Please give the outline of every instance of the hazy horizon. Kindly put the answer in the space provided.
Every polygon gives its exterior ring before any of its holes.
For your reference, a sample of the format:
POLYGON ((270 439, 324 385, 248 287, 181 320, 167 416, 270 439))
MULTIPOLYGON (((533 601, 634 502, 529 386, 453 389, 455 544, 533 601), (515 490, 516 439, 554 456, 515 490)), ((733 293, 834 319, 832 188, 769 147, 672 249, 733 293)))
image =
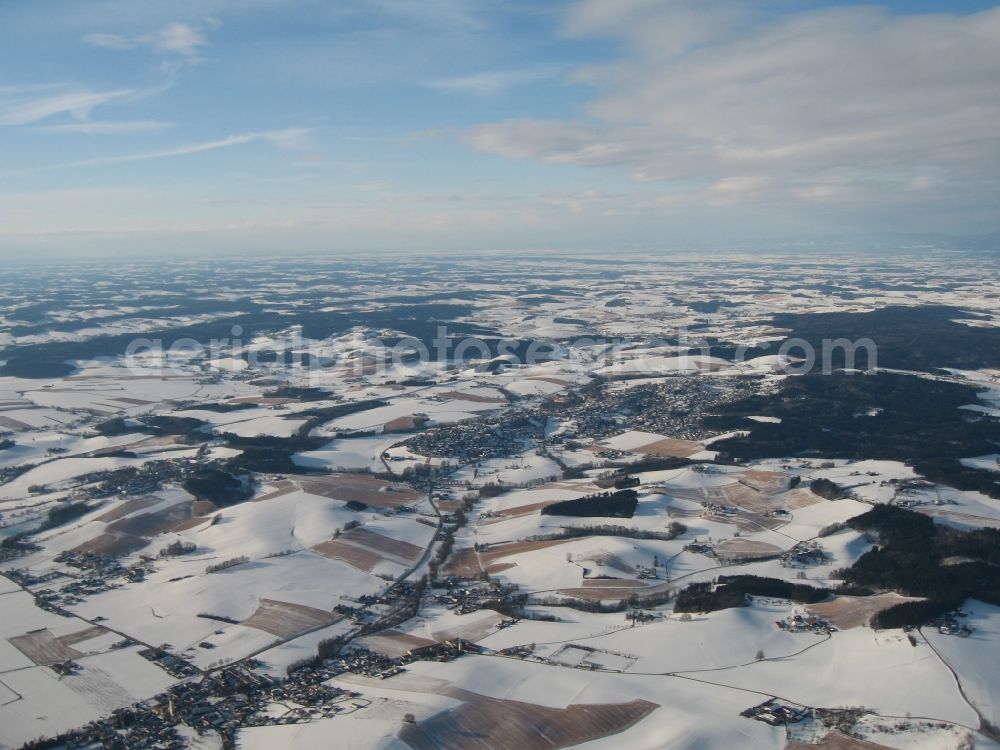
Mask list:
POLYGON ((858 248, 962 244, 997 248, 1000 156, 1000 5, 976 1, 821 2, 644 0, 500 3, 457 0, 322 3, 309 0, 162 2, 5 2, 0 10, 0 217, 0 258, 69 256, 454 252, 676 251, 705 249, 858 248))

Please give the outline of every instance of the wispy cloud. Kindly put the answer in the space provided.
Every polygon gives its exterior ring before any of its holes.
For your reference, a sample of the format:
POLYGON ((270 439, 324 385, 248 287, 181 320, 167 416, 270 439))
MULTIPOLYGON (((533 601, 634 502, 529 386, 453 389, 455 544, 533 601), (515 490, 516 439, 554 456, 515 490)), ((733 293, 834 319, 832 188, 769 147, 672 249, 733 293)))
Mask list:
POLYGON ((83 41, 90 45, 107 49, 118 50, 126 50, 133 49, 138 46, 137 42, 128 37, 116 34, 104 33, 94 33, 83 36, 83 41))
POLYGON ((78 120, 87 120, 93 108, 118 100, 123 100, 141 93, 134 89, 120 89, 109 91, 98 92, 86 90, 69 91, 38 97, 30 97, 26 98, 22 95, 15 95, 5 100, 0 91, 0 125, 27 125, 39 122, 55 115, 68 113, 78 120))
POLYGON ((486 71, 474 74, 437 79, 427 82, 427 87, 449 92, 484 96, 498 94, 508 90, 555 78, 564 71, 564 66, 542 66, 538 67, 508 70, 486 71))
POLYGON ((862 198, 884 206, 895 192, 907 191, 913 200, 935 201, 948 189, 953 204, 996 200, 1000 157, 1000 123, 1000 8, 969 15, 943 13, 897 15, 874 6, 794 9, 776 14, 767 2, 680 0, 661 2, 654 0, 583 0, 573 6, 563 31, 570 37, 611 37, 624 42, 619 59, 580 68, 573 78, 598 90, 584 117, 546 120, 527 118, 478 126, 465 133, 465 140, 478 149, 508 157, 579 166, 620 168, 638 182, 693 182, 710 186, 713 199, 782 202, 783 198, 858 202, 862 198))
MULTIPOLYGON (((204 28, 180 22, 171 22, 154 32, 133 36, 105 33, 94 33, 84 36, 83 40, 88 44, 102 48, 121 51, 142 48, 146 48, 160 54, 178 57, 189 63, 201 62, 201 49, 208 44, 204 28)), ((212 21, 208 25, 214 27, 218 22, 212 21)))
POLYGON ((49 169, 72 168, 109 165, 169 158, 198 154, 255 142, 267 142, 279 148, 289 150, 298 150, 308 147, 310 130, 303 128, 289 128, 284 130, 252 132, 231 135, 221 139, 138 153, 94 158, 55 165, 49 169))
POLYGON ((155 120, 125 120, 119 121, 103 120, 84 121, 34 127, 34 131, 61 134, 66 133, 92 135, 117 135, 148 134, 157 133, 175 127, 175 123, 155 120))

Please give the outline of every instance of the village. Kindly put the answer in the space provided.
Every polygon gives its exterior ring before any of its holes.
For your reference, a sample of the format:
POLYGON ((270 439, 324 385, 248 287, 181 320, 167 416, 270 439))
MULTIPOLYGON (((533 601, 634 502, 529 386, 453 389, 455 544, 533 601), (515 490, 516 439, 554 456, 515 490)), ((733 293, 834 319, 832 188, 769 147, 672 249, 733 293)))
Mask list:
MULTIPOLYGON (((213 733, 221 737, 224 748, 235 748, 237 733, 246 727, 295 724, 326 719, 364 709, 370 702, 361 693, 327 685, 330 680, 347 673, 384 680, 404 672, 406 665, 421 660, 447 661, 478 650, 475 645, 459 641, 414 650, 403 657, 387 658, 363 648, 351 649, 342 656, 325 660, 320 666, 301 666, 283 679, 272 679, 257 671, 261 664, 250 659, 197 679, 181 682, 163 694, 157 695, 130 708, 116 710, 108 717, 71 732, 41 742, 25 744, 25 750, 37 750, 50 747, 86 748, 95 745, 110 749, 158 748, 171 750, 188 746, 180 730, 186 728, 198 734, 213 733)), ((169 654, 159 651, 149 656, 180 678, 190 677, 194 672, 178 668, 179 660, 169 661, 169 654)), ((60 665, 60 670, 72 671, 72 666, 60 665)))

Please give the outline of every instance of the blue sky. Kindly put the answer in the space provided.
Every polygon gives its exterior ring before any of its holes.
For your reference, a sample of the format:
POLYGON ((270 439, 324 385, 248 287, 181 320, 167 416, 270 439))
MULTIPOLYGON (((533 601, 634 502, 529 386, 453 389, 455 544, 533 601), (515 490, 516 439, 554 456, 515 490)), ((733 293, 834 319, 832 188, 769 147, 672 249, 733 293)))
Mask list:
POLYGON ((273 252, 480 251, 567 249, 665 249, 830 240, 895 233, 981 234, 999 231, 1000 13, 991 3, 919 0, 873 5, 775 0, 577 0, 573 2, 474 0, 205 0, 143 1, 5 0, 0 9, 0 252, 11 258, 34 254, 273 252))

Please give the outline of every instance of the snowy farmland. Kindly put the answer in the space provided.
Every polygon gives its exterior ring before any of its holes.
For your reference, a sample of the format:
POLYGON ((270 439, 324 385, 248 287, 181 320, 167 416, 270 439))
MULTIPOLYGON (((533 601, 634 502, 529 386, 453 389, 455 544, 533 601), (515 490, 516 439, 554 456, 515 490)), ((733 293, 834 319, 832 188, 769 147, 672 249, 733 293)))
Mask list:
POLYGON ((610 273, 602 263, 553 265, 527 256, 468 267, 453 260, 357 263, 248 261, 243 267, 173 264, 169 295, 127 263, 57 297, 2 284, 11 300, 0 312, 0 749, 67 732, 62 746, 97 747, 115 737, 127 746, 478 750, 775 748, 998 750, 997 604, 988 584, 946 600, 926 581, 989 581, 997 562, 985 543, 1000 525, 996 457, 1000 365, 990 362, 997 273, 987 263, 957 269, 930 258, 844 260, 819 255, 796 264, 768 256, 628 261, 610 273), (826 336, 830 314, 879 339, 887 374, 804 374, 783 341, 826 336), (877 564, 899 545, 882 512, 926 534, 905 564, 877 564), (131 337, 207 344, 126 357, 131 337), (939 553, 940 565, 902 583, 891 574, 939 553), (898 343, 919 329, 926 363, 898 343))

